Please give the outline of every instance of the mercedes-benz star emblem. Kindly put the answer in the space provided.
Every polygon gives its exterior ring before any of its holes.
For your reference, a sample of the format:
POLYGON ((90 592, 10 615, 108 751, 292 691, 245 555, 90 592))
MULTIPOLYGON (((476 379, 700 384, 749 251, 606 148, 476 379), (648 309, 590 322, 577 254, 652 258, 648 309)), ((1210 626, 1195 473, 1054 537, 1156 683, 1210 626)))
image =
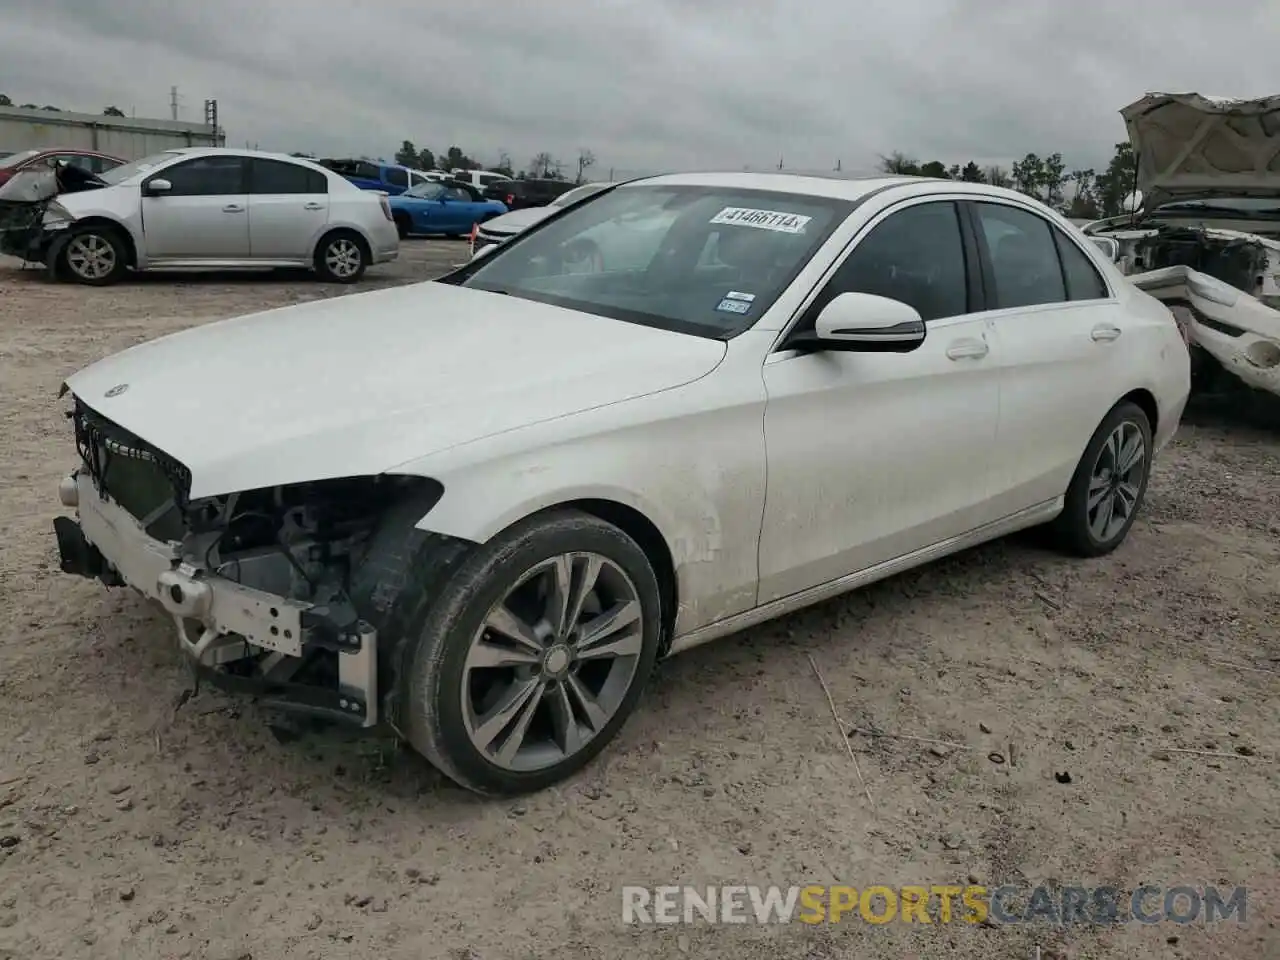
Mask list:
POLYGON ((107 390, 104 394, 104 398, 112 398, 120 395, 127 391, 129 386, 126 382, 115 386, 107 390))

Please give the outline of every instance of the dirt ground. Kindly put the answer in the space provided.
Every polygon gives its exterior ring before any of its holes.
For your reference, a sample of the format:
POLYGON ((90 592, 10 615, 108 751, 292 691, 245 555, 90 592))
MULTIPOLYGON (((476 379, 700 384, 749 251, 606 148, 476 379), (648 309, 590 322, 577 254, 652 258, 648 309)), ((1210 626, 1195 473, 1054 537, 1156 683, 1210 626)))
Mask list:
MULTIPOLYGON (((96 358, 175 329, 261 308, 348 293, 301 277, 153 277, 102 290, 55 284, 0 261, 0 898, 0 958, 462 958, 732 956, 738 960, 806 958, 1280 957, 1280 639, 1280 436, 1200 411, 1158 463, 1145 511, 1122 550, 1102 561, 1065 561, 1025 537, 996 543, 670 661, 616 744, 575 781, 519 802, 483 801, 458 790, 395 744, 320 733, 276 737, 254 705, 191 686, 165 619, 132 595, 58 573, 50 524, 58 480, 73 465, 72 441, 56 395, 62 377, 96 358), (1248 886, 1246 923, 1093 927, 870 924, 624 927, 622 884, 966 884, 1142 885, 1248 886), (806 655, 819 664, 843 719, 860 728, 958 742, 961 748, 858 734, 849 738, 874 803, 868 803, 806 655)), ((461 243, 410 242, 401 262, 373 271, 363 288, 430 277, 463 256, 461 243)))

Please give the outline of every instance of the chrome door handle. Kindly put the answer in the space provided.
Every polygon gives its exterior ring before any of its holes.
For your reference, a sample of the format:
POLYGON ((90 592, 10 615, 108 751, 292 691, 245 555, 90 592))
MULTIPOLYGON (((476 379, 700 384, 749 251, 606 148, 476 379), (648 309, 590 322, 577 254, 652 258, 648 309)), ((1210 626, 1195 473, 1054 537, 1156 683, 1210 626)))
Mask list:
POLYGON ((988 355, 989 347, 985 341, 977 338, 962 338, 954 341, 948 346, 946 353, 947 357, 954 360, 967 359, 979 359, 988 355))
POLYGON ((235 204, 229 204, 222 207, 223 212, 232 213, 236 213, 243 212, 245 208, 243 205, 235 204))
POLYGON ((324 208, 322 204, 314 202, 306 203, 304 207, 305 210, 314 211, 322 210, 324 208))
POLYGON ((1113 341, 1121 336, 1122 331, 1119 327, 1109 324, 1101 324, 1092 328, 1091 335, 1091 339, 1095 341, 1113 341))

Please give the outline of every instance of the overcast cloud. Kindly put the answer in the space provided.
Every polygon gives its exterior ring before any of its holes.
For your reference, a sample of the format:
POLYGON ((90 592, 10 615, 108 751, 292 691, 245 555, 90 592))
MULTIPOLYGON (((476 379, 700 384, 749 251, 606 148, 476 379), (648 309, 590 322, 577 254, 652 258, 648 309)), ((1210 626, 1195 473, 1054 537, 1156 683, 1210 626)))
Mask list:
POLYGON ((109 103, 140 116, 168 117, 169 86, 180 86, 182 119, 200 120, 205 97, 217 98, 229 144, 337 155, 391 156, 404 138, 439 152, 453 144, 491 164, 504 149, 519 168, 542 149, 567 162, 584 146, 598 155, 598 173, 771 166, 782 156, 788 168, 830 169, 839 158, 847 171, 872 167, 879 155, 898 149, 921 160, 1006 164, 1028 152, 1062 152, 1069 166, 1104 166, 1114 143, 1125 138, 1118 108, 1152 90, 1254 96, 1279 92, 1274 63, 1280 32, 1280 4, 1272 0, 1128 2, 1016 0, 561 0, 425 2, 421 0, 212 0, 0 0, 0 90, 14 99, 96 113, 109 103))

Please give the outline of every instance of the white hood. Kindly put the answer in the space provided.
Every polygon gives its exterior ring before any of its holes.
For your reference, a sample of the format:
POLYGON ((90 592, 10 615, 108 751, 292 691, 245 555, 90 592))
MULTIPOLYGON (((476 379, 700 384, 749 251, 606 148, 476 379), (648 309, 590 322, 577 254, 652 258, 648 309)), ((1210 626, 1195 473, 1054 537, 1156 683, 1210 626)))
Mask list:
POLYGON ((559 208, 550 206, 524 208, 505 214, 484 222, 481 229, 490 234, 513 235, 521 232, 557 212, 559 208))
POLYGON ((71 391, 91 408, 183 463, 191 472, 193 498, 310 480, 377 474, 431 453, 534 423, 680 386, 709 373, 725 355, 725 343, 646 327, 503 295, 426 282, 410 286, 335 298, 204 325, 128 349, 78 372, 66 382, 71 391))
POLYGON ((1248 101, 1199 95, 1152 93, 1121 110, 1138 160, 1137 185, 1148 211, 1169 200, 1232 196, 1247 197, 1280 197, 1280 95, 1248 101))

